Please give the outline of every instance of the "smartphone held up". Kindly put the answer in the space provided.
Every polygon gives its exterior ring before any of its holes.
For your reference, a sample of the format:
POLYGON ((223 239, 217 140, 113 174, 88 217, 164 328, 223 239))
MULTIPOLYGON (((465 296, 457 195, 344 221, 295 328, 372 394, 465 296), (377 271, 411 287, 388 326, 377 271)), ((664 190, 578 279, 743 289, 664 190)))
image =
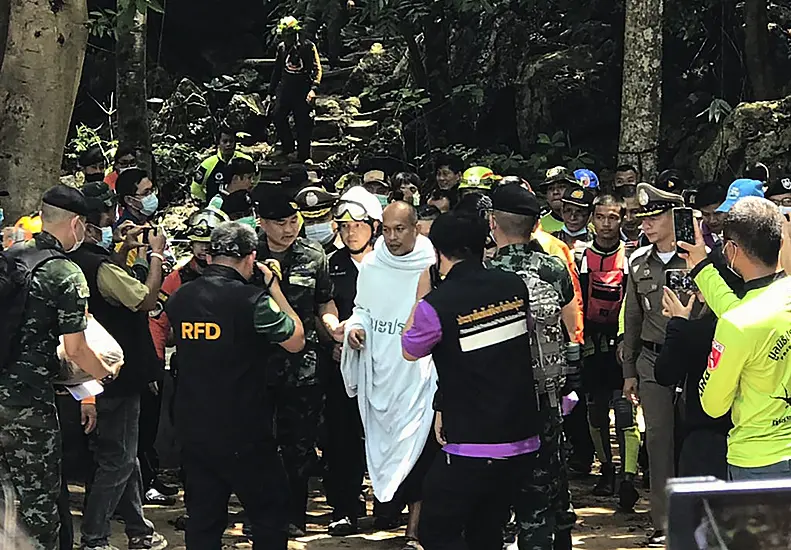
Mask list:
MULTIPOLYGON (((681 242, 685 242, 691 244, 695 244, 696 240, 695 233, 695 223, 693 209, 685 207, 679 207, 672 210, 673 215, 674 231, 676 243, 681 242)), ((685 251, 677 245, 676 249, 678 253, 684 253, 685 251)))

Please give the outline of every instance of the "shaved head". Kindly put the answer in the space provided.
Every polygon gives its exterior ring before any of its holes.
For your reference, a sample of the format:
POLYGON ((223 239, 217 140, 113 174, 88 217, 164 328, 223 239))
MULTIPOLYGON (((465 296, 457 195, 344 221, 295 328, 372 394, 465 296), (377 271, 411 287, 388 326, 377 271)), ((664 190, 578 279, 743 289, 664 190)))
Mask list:
POLYGON ((417 210, 411 205, 402 201, 396 201, 385 208, 383 214, 383 234, 387 248, 395 256, 403 256, 412 252, 414 249, 419 232, 417 227, 418 217, 417 210))

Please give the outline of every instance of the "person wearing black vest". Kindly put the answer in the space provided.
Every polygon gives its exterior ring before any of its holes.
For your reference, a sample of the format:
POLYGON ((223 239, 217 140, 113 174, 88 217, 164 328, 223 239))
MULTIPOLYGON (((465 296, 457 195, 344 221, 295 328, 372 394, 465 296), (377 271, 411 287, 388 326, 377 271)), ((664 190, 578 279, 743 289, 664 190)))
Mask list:
POLYGON ((164 235, 152 233, 149 240, 152 262, 146 284, 140 283, 111 259, 112 233, 111 227, 115 216, 114 194, 104 182, 93 182, 85 186, 84 192, 91 200, 91 211, 86 218, 86 236, 84 245, 68 255, 83 271, 91 292, 87 309, 119 344, 124 352, 124 366, 116 380, 97 397, 97 409, 100 425, 92 437, 96 470, 87 496, 82 527, 82 547, 87 548, 106 547, 111 533, 111 516, 117 508, 124 519, 130 549, 164 548, 167 544, 164 537, 155 532, 152 523, 144 517, 142 506, 143 493, 140 465, 137 457, 140 420, 141 392, 157 391, 155 384, 161 380, 163 373, 148 327, 148 311, 155 307, 162 279, 161 266, 165 241, 164 235))
POLYGON ((436 458, 426 478, 419 527, 419 541, 426 550, 448 548, 501 549, 502 530, 508 519, 513 489, 519 486, 521 477, 533 468, 540 443, 540 419, 531 361, 528 289, 518 275, 497 269, 487 270, 481 262, 488 233, 485 222, 480 217, 446 212, 434 222, 429 236, 439 256, 439 274, 445 279, 415 306, 402 337, 403 357, 411 361, 432 354, 438 375, 438 391, 441 395, 441 410, 437 412, 437 438, 444 450, 436 458))
POLYGON ((179 385, 176 397, 176 431, 183 448, 183 460, 188 494, 186 544, 191 550, 220 549, 222 536, 227 524, 228 500, 232 492, 238 496, 249 518, 255 548, 285 550, 287 545, 288 505, 289 492, 285 471, 278 453, 273 431, 274 410, 266 359, 278 345, 293 353, 300 351, 305 343, 303 325, 281 292, 278 280, 266 266, 255 262, 255 251, 258 241, 254 229, 238 222, 225 222, 212 231, 210 250, 211 263, 200 278, 183 285, 168 299, 165 310, 172 324, 180 363, 179 385), (267 288, 248 283, 255 271, 267 288))

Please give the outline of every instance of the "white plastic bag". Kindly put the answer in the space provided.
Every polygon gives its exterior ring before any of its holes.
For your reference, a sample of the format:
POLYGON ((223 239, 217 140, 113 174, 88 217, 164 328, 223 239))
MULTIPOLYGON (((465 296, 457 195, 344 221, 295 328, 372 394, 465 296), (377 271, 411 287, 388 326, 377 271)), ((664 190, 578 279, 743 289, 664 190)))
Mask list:
MULTIPOLYGON (((124 354, 119 344, 93 316, 89 314, 85 335, 88 345, 110 368, 121 367, 124 362, 124 354)), ((61 370, 58 377, 53 383, 67 386, 78 385, 93 379, 93 377, 83 371, 66 357, 63 339, 61 335, 57 353, 58 358, 61 362, 61 370)))

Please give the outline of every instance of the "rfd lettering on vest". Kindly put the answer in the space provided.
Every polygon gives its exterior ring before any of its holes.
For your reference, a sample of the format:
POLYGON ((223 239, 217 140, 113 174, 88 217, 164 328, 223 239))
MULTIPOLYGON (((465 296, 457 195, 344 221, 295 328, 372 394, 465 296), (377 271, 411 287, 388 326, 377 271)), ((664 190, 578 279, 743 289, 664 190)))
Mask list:
POLYGON ((189 322, 181 322, 181 337, 185 340, 198 340, 202 339, 207 340, 216 340, 220 338, 221 334, 221 327, 215 323, 197 322, 193 323, 189 322))

